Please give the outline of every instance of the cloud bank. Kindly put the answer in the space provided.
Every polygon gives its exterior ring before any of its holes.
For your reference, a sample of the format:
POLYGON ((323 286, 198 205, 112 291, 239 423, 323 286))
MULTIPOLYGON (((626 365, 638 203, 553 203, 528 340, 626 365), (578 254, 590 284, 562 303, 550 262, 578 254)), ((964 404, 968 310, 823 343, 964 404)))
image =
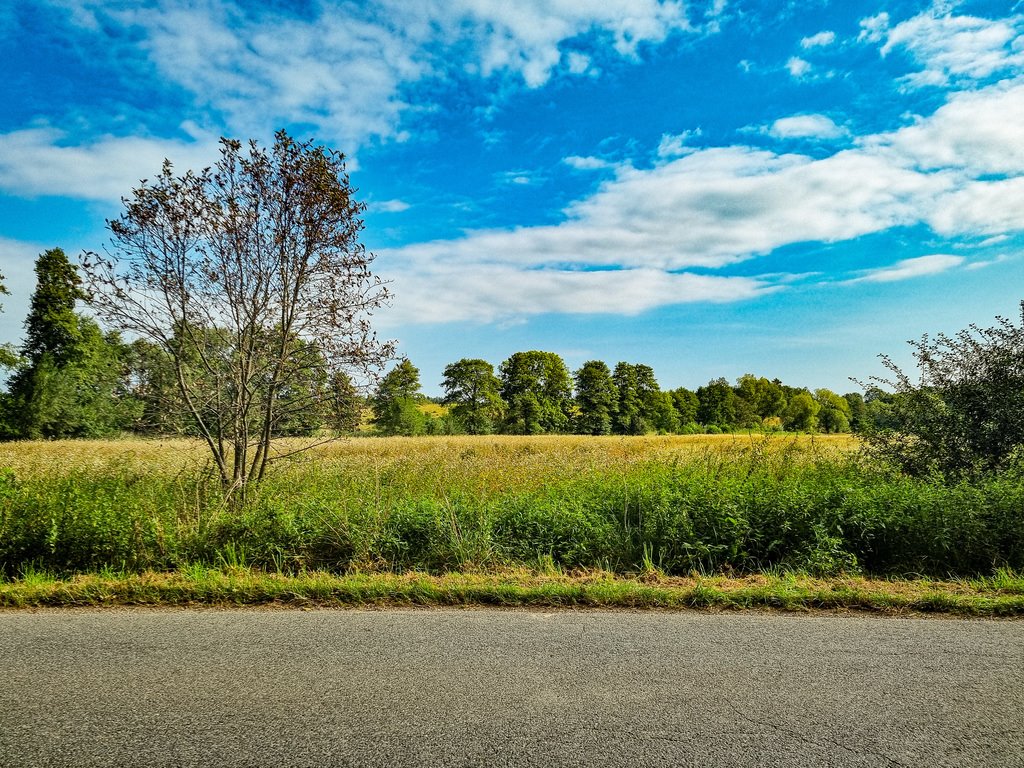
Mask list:
MULTIPOLYGON (((728 267, 791 244, 840 242, 897 228, 925 224, 940 234, 977 238, 1024 231, 1024 84, 1006 82, 951 96, 935 113, 895 131, 856 138, 853 146, 822 158, 741 146, 689 149, 685 154, 657 153, 651 168, 620 164, 595 193, 566 207, 561 224, 474 232, 457 239, 418 244, 382 252, 380 266, 392 274, 400 304, 395 311, 396 322, 427 322, 457 319, 491 321, 552 311, 630 313, 683 302, 741 300, 783 286, 786 275, 754 279, 728 276, 728 267), (692 270, 720 270, 713 278, 692 270)), ((919 257, 853 278, 847 282, 895 282, 964 266, 963 257, 945 254, 919 257)), ((841 129, 825 117, 810 116, 778 120, 770 133, 782 137, 834 134, 841 129)), ((577 157, 573 167, 598 167, 577 157)))

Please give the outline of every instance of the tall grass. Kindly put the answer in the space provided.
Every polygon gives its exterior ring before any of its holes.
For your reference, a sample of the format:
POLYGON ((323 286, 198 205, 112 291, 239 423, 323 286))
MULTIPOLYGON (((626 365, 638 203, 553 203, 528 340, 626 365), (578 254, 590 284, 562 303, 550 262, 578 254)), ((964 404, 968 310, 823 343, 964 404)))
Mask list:
POLYGON ((0 571, 11 577, 38 569, 58 573, 187 569, 199 566, 246 566, 287 573, 309 569, 447 572, 524 566, 636 573, 654 569, 666 574, 756 572, 782 568, 824 574, 840 572, 882 575, 978 576, 1024 567, 1024 483, 1012 477, 952 486, 881 473, 857 461, 849 441, 722 437, 718 438, 458 438, 354 440, 314 452, 279 469, 241 507, 224 505, 215 478, 203 468, 201 451, 188 442, 26 443, 4 447, 0 461, 8 466, 0 475, 0 571))

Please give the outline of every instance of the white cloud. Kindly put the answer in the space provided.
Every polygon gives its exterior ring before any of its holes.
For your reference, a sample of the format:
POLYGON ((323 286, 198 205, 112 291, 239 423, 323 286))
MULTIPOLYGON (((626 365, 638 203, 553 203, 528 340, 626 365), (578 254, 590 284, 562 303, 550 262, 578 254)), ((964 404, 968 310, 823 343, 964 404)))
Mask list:
MULTIPOLYGON (((901 226, 928 225, 942 235, 977 237, 1024 231, 1019 201, 1024 199, 1024 123, 1016 84, 1002 84, 951 96, 943 108, 903 129, 859 139, 853 146, 822 158, 773 152, 745 146, 694 148, 681 156, 664 151, 648 169, 622 164, 593 194, 566 207, 561 224, 474 232, 457 239, 412 245, 381 254, 381 264, 400 276, 396 288, 401 306, 413 295, 406 319, 454 317, 489 320, 553 311, 599 311, 627 313, 678 301, 738 299, 787 284, 786 275, 762 276, 751 285, 720 274, 721 282, 681 279, 691 268, 721 269, 790 244, 847 240, 901 226)), ((905 261, 855 278, 855 282, 890 282, 962 267, 962 257, 939 254, 905 261)), ((831 133, 838 126, 827 119, 777 123, 779 134, 831 133)), ((569 165, 595 168, 600 164, 586 158, 565 159, 569 165)))
POLYGON ((813 66, 807 61, 798 57, 791 57, 786 64, 786 68, 792 77, 797 78, 801 78, 808 74, 813 66))
MULTIPOLYGON (((774 289, 771 285, 752 278, 668 273, 654 269, 637 269, 590 271, 559 269, 522 270, 507 264, 482 264, 470 269, 434 261, 426 266, 403 262, 403 267, 391 273, 393 291, 397 299, 394 307, 378 314, 384 326, 407 323, 478 322, 506 322, 546 313, 590 314, 595 313, 633 315, 662 306, 698 301, 727 302, 752 298, 774 289)), ((389 276, 386 265, 388 254, 381 254, 379 264, 384 275, 389 276)))
POLYGON ((998 235, 1007 231, 1024 231, 1024 176, 1002 180, 973 182, 941 198, 935 209, 928 217, 928 222, 935 231, 946 236, 957 236, 998 235))
POLYGON ((614 164, 606 160, 600 158, 589 156, 569 156, 562 159, 562 162, 577 170, 603 170, 614 166, 614 164))
POLYGON ((512 170, 496 174, 495 178, 500 183, 518 186, 533 186, 543 182, 544 178, 536 173, 526 170, 512 170))
POLYGON ((802 38, 801 43, 801 47, 806 50, 818 47, 827 47, 834 43, 836 36, 833 31, 823 31, 811 36, 802 38))
MULTIPOLYGON (((566 207, 561 224, 472 232, 458 239, 418 244, 380 253, 379 270, 395 277, 399 304, 392 314, 408 321, 471 319, 501 322, 545 312, 610 312, 628 314, 684 301, 731 301, 755 296, 786 282, 787 277, 751 278, 686 273, 693 268, 721 269, 792 243, 837 241, 924 222, 941 234, 996 237, 1024 226, 1012 203, 1024 198, 1024 86, 1019 80, 952 95, 938 111, 901 129, 858 139, 852 147, 824 157, 766 151, 744 146, 701 148, 687 146, 691 134, 663 135, 651 168, 572 155, 562 161, 576 170, 612 170, 595 193, 566 207)), ((443 37, 458 20, 481 75, 512 75, 535 85, 571 62, 559 46, 579 30, 602 29, 619 55, 631 55, 639 44, 658 40, 668 27, 617 21, 607 14, 569 1, 511 4, 488 0, 430 1, 408 7, 408 21, 398 30, 372 19, 354 22, 345 17, 325 26, 320 68, 312 26, 295 21, 283 24, 273 41, 260 19, 219 17, 242 12, 232 4, 172 6, 193 24, 212 17, 216 23, 196 34, 211 38, 180 49, 183 82, 195 68, 206 67, 191 88, 210 93, 210 102, 240 122, 266 120, 282 109, 361 141, 372 135, 398 137, 396 126, 406 108, 401 85, 432 74, 443 56, 421 46, 431 25, 442 24, 443 37), (364 64, 369 68, 351 115, 344 114, 345 86, 332 83, 364 64), (539 19, 541 5, 553 7, 551 19, 539 19)), ((62 133, 44 126, 0 135, 0 188, 23 195, 62 194, 89 199, 116 199, 169 155, 180 167, 208 164, 217 156, 201 136, 194 142, 102 137, 82 147, 65 146, 62 133)), ((824 115, 794 115, 763 130, 779 138, 839 138, 846 130, 824 115)), ((939 255, 906 261, 856 278, 862 282, 892 281, 953 268, 960 257, 939 255)), ((149 31, 155 61, 173 56, 173 41, 189 28, 182 19, 160 18, 177 32, 149 31)), ((864 23, 864 38, 892 39, 887 18, 864 23)), ((496 177, 512 185, 544 180, 525 170, 514 170, 496 177)), ((677 4, 638 3, 640 11, 682 12, 677 4)), ((810 64, 794 56, 789 68, 796 77, 810 73, 810 64)), ((399 210, 404 201, 382 201, 377 210, 399 210)), ((152 26, 155 10, 137 12, 152 26)), ((624 0, 604 4, 621 11, 624 0)))
POLYGON ((65 145, 66 134, 52 127, 40 127, 0 134, 0 188, 9 193, 24 197, 51 195, 90 200, 116 201, 136 187, 140 180, 157 174, 165 158, 171 159, 179 169, 209 167, 217 158, 217 142, 212 136, 197 142, 130 137, 103 136, 85 145, 65 145))
POLYGON ((882 12, 875 16, 860 20, 860 26, 861 30, 858 36, 859 41, 871 43, 877 43, 882 41, 889 29, 890 23, 890 18, 888 12, 882 12))
POLYGON ((807 138, 830 139, 839 138, 847 135, 847 131, 826 116, 818 114, 798 115, 778 119, 768 128, 768 132, 772 137, 785 139, 794 138, 807 138))
MULTIPOLYGON (((35 260, 43 251, 59 245, 55 243, 46 245, 0 237, 0 271, 5 277, 4 282, 11 295, 0 296, 0 302, 3 306, 3 311, 0 315, 0 339, 13 340, 21 338, 24 332, 23 323, 29 309, 30 301, 36 282, 33 268, 35 260)), ((69 256, 74 257, 73 251, 67 251, 69 256)))
POLYGON ((399 135, 403 113, 430 105, 412 104, 408 88, 427 78, 461 71, 485 77, 511 76, 532 89, 545 84, 556 73, 579 75, 595 71, 591 55, 563 49, 568 41, 593 31, 604 44, 603 50, 628 59, 636 56, 640 45, 659 45, 675 32, 698 32, 690 23, 684 3, 674 0, 604 0, 600 4, 566 0, 422 0, 414 4, 399 0, 359 4, 328 0, 312 4, 314 15, 305 18, 253 8, 239 0, 212 1, 160 0, 142 5, 109 3, 102 0, 50 0, 67 10, 69 20, 84 30, 107 37, 111 46, 120 38, 145 51, 163 78, 195 96, 197 105, 223 114, 232 133, 266 136, 283 121, 314 126, 318 135, 350 151, 375 137, 390 139, 399 135))
POLYGON ((400 252, 412 262, 442 262, 462 264, 512 264, 522 268, 556 265, 650 268, 678 270, 694 267, 720 268, 793 242, 843 240, 920 220, 922 203, 948 188, 943 178, 894 167, 881 159, 850 150, 819 161, 799 155, 780 155, 743 147, 704 149, 646 170, 624 165, 590 197, 568 206, 562 224, 475 232, 463 238, 408 246, 400 252))
MULTIPOLYGON (((559 47, 563 42, 591 31, 607 36, 613 50, 623 57, 634 57, 640 45, 662 43, 672 32, 693 30, 683 3, 674 1, 644 0, 611 0, 583 3, 572 0, 520 0, 512 4, 504 0, 431 0, 425 3, 426 13, 435 27, 444 30, 451 39, 458 38, 471 40, 480 71, 485 77, 504 70, 520 75, 528 86, 537 87, 546 83, 562 59, 559 47)), ((394 18, 404 18, 409 4, 403 0, 390 0, 394 18)), ((571 68, 574 62, 570 57, 567 63, 571 68)))
POLYGON ((671 158, 685 155, 695 151, 693 147, 687 146, 687 142, 701 135, 701 130, 697 129, 690 131, 685 131, 679 134, 674 135, 670 134, 663 134, 658 147, 656 153, 659 158, 671 158))
POLYGON ((934 254, 902 260, 891 266, 869 271, 861 277, 848 281, 852 283, 865 282, 888 283, 941 273, 959 266, 964 263, 964 258, 959 256, 940 254, 934 254))
POLYGON ((1024 173, 1024 81, 1009 81, 978 90, 955 93, 931 116, 894 132, 876 135, 862 140, 862 145, 887 148, 925 170, 948 168, 963 169, 973 175, 1024 173))
POLYGON ((571 51, 567 56, 568 71, 572 74, 582 74, 588 72, 591 67, 591 61, 590 57, 575 51, 571 51))
POLYGON ((974 271, 975 270, 983 269, 997 264, 1004 263, 1010 260, 1010 257, 1005 254, 1000 254, 994 258, 987 260, 973 262, 966 265, 965 269, 974 271))
POLYGON ((957 79, 979 80, 1000 72, 1018 69, 1024 64, 1024 53, 1021 49, 1021 28, 1024 21, 1019 17, 993 20, 969 16, 954 16, 944 4, 936 4, 931 9, 891 27, 887 16, 862 21, 862 38, 872 42, 885 41, 880 51, 884 57, 896 49, 905 50, 923 67, 922 71, 908 76, 905 82, 911 87, 942 85, 957 79))
POLYGON ((349 150, 372 136, 391 137, 397 133, 400 115, 408 106, 399 90, 402 83, 419 80, 432 70, 416 43, 381 24, 357 18, 348 10, 326 8, 314 23, 286 17, 252 16, 231 2, 188 4, 170 0, 133 13, 129 21, 146 31, 141 43, 165 79, 193 93, 200 105, 223 113, 232 131, 254 136, 269 133, 281 119, 317 126, 320 132, 349 150))
POLYGON ((1010 239, 1010 236, 1006 234, 1001 234, 989 237, 976 244, 979 248, 992 246, 1006 241, 1010 239))
POLYGON ((390 200, 375 202, 368 205, 369 212, 392 213, 404 212, 411 207, 409 203, 399 199, 394 199, 390 200))
POLYGON ((544 243, 545 250, 564 251, 563 259, 573 253, 597 254, 601 263, 640 263, 674 269, 696 266, 720 267, 790 243, 846 239, 917 220, 922 203, 948 187, 941 176, 925 176, 858 152, 846 151, 818 161, 801 155, 783 155, 741 147, 704 149, 646 171, 625 167, 593 196, 568 208, 568 220, 556 235, 559 242, 544 243))

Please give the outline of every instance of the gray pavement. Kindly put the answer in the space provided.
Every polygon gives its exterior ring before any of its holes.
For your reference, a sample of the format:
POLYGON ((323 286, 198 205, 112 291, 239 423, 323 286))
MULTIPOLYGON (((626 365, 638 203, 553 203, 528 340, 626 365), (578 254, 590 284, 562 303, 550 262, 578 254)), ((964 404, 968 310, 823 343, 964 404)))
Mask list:
POLYGON ((1024 766, 1024 622, 815 615, 463 610, 293 611, 200 610, 0 613, 0 766, 1024 766))

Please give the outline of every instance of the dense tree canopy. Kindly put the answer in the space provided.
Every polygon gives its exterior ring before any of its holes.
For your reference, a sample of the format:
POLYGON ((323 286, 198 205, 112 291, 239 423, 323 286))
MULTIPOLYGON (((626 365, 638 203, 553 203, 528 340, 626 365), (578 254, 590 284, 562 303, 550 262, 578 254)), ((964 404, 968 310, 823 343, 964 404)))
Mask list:
POLYGON ((790 398, 783 416, 783 424, 787 430, 798 431, 814 431, 817 427, 817 417, 820 406, 809 392, 798 392, 790 398))
MULTIPOLYGON (((216 427, 216 438, 233 446, 240 435, 281 436, 349 434, 368 429, 386 435, 578 432, 593 435, 777 430, 837 432, 871 430, 876 446, 922 446, 926 439, 906 426, 909 414, 932 425, 952 404, 978 401, 986 408, 996 402, 979 383, 986 375, 1014 385, 1013 357, 996 351, 1016 342, 1017 327, 1001 319, 999 328, 973 332, 983 339, 940 337, 941 344, 971 354, 985 372, 982 378, 958 380, 958 386, 941 386, 933 380, 917 389, 901 378, 894 394, 871 384, 863 394, 799 388, 747 373, 732 384, 720 377, 697 389, 661 390, 651 366, 620 361, 612 372, 604 361, 589 360, 571 375, 559 354, 534 350, 515 353, 501 364, 498 377, 489 361, 465 358, 444 367, 443 397, 427 398, 422 394, 419 370, 404 357, 380 380, 368 401, 347 371, 328 358, 329 347, 277 322, 213 323, 209 307, 181 314, 177 324, 148 336, 137 332, 130 345, 74 311, 83 294, 77 272, 58 248, 40 255, 26 341, 3 402, 2 434, 7 437, 93 436, 131 429, 144 434, 184 434, 210 438, 204 431, 216 427), (249 403, 241 425, 231 420, 239 403, 249 403)), ((215 292, 219 281, 241 295, 242 266, 228 267, 221 262, 231 250, 223 243, 212 245, 203 238, 227 237, 188 220, 171 229, 181 239, 196 225, 188 249, 183 239, 163 244, 164 252, 151 253, 133 240, 161 232, 174 209, 167 195, 187 196, 191 184, 221 186, 215 175, 175 177, 167 166, 162 180, 140 189, 115 231, 143 250, 133 257, 178 264, 179 272, 163 275, 186 297, 198 261, 206 270, 218 265, 224 275, 211 274, 201 290, 215 292)), ((91 279, 96 304, 109 310, 115 295, 146 302, 145 266, 130 261, 127 274, 135 280, 136 295, 126 293, 131 282, 93 262, 91 279)), ((1006 425, 992 433, 995 445, 1018 446, 1006 425)), ((259 272, 269 287, 284 276, 259 272)), ((379 285, 362 272, 369 292, 379 285)), ((928 364, 935 363, 935 343, 928 350, 928 364)), ((292 249, 304 241, 293 232, 292 249)), ((292 328, 304 328, 303 322, 294 317, 292 328)), ((294 146, 284 154, 309 150, 294 146)), ((239 151, 229 144, 226 155, 239 151)))
POLYGON ((485 360, 464 358, 445 367, 442 386, 445 393, 443 402, 451 407, 452 412, 460 425, 469 434, 487 434, 493 432, 503 417, 503 402, 500 395, 501 383, 495 375, 493 366, 485 360))
POLYGON ((374 412, 374 423, 380 432, 389 435, 414 435, 423 434, 426 429, 426 415, 419 409, 420 395, 420 378, 419 371, 407 358, 403 358, 383 377, 372 400, 374 412))
POLYGON ((614 418, 618 409, 618 392, 607 364, 602 361, 593 360, 585 363, 574 373, 575 397, 577 411, 573 430, 579 434, 604 435, 611 433, 614 418))
POLYGON ((540 351, 517 352, 500 365, 499 374, 501 382, 500 395, 506 405, 505 430, 513 434, 537 434, 547 432, 567 432, 572 410, 572 389, 570 375, 561 357, 555 353, 540 351))
POLYGON ((822 432, 831 433, 848 432, 850 428, 850 421, 852 414, 850 403, 847 399, 827 389, 817 389, 814 394, 814 398, 820 408, 817 415, 818 426, 822 432))
POLYGON ((41 438, 105 436, 129 428, 137 415, 138 403, 127 396, 124 379, 127 351, 116 334, 104 334, 96 322, 76 313, 76 304, 83 296, 77 271, 60 248, 54 248, 41 253, 35 264, 36 286, 25 323, 26 337, 4 401, 3 431, 8 437, 41 438))
POLYGON ((736 394, 725 378, 718 378, 699 388, 696 393, 699 403, 697 414, 698 422, 705 425, 713 425, 719 427, 727 426, 736 422, 736 394))

